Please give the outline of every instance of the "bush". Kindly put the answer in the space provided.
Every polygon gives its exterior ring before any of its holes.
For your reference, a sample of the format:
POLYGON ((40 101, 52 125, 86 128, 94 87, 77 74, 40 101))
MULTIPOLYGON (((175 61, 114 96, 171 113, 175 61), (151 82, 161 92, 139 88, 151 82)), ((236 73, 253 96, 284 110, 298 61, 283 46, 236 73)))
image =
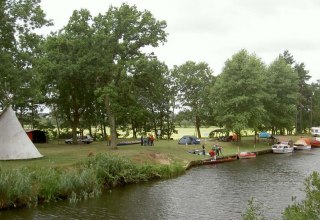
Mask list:
POLYGON ((317 172, 313 172, 305 181, 305 188, 306 196, 305 200, 304 200, 299 203, 294 201, 294 204, 287 207, 284 212, 283 214, 283 218, 292 220, 297 219, 301 219, 316 220, 320 219, 320 180, 319 173, 317 172))

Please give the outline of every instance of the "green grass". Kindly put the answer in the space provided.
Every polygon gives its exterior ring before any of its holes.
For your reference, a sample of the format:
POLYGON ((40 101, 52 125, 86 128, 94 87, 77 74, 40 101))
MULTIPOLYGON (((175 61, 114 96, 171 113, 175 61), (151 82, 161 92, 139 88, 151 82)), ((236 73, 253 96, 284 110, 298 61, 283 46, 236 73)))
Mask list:
POLYGON ((202 159, 208 156, 201 156, 187 153, 188 150, 195 149, 202 150, 202 145, 205 144, 206 151, 210 150, 213 144, 218 144, 223 147, 222 151, 223 155, 227 155, 236 154, 238 150, 238 145, 240 151, 255 151, 259 150, 270 149, 270 147, 265 141, 255 146, 252 136, 247 138, 243 138, 241 142, 223 142, 209 141, 209 139, 202 139, 202 143, 201 145, 179 145, 177 140, 155 140, 155 146, 140 146, 140 144, 120 146, 119 145, 117 150, 114 150, 109 147, 106 142, 95 142, 91 144, 86 144, 72 145, 66 144, 61 141, 53 141, 47 144, 36 144, 37 148, 44 157, 38 159, 28 160, 6 161, 0 161, 0 166, 2 170, 9 170, 11 169, 28 167, 35 168, 68 167, 85 159, 90 155, 96 155, 100 153, 106 153, 126 157, 139 164, 143 164, 147 163, 154 164, 159 164, 177 163, 184 166, 190 162, 190 161, 202 159))

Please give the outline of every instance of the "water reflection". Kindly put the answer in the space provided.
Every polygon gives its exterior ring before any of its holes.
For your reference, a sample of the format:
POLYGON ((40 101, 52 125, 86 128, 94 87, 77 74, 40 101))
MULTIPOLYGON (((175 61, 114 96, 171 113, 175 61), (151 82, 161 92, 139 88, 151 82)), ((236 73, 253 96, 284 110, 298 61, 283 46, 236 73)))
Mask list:
POLYGON ((281 213, 287 205, 291 204, 291 197, 296 196, 298 200, 304 198, 303 185, 304 179, 314 170, 319 172, 320 162, 320 149, 314 149, 305 152, 301 151, 293 154, 277 155, 272 154, 259 156, 254 159, 237 161, 223 164, 211 165, 193 168, 179 178, 151 183, 127 186, 104 193, 101 197, 85 201, 72 205, 65 201, 54 204, 44 205, 34 208, 29 208, 17 210, 4 211, 0 213, 0 219, 118 219, 240 219, 242 212, 246 209, 248 200, 253 197, 261 203, 267 217, 274 218, 280 217, 281 213))

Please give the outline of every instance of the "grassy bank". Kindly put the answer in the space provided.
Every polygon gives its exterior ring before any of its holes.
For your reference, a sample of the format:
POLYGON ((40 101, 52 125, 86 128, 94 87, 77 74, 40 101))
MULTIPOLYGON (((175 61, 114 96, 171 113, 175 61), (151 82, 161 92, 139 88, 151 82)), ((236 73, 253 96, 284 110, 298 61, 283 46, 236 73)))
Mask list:
POLYGON ((9 161, 0 161, 1 170, 8 170, 16 168, 35 167, 67 167, 87 158, 90 155, 96 155, 102 153, 121 156, 129 159, 136 163, 141 164, 149 163, 150 164, 167 164, 176 163, 184 166, 194 160, 203 159, 204 156, 195 155, 187 153, 188 150, 195 149, 202 150, 202 144, 205 144, 207 152, 213 144, 220 144, 223 148, 222 154, 225 155, 235 154, 239 146, 240 151, 252 151, 270 149, 270 147, 267 142, 262 142, 254 147, 254 142, 252 138, 245 138, 240 142, 219 142, 211 141, 208 139, 203 139, 201 145, 179 145, 177 140, 156 140, 154 146, 140 146, 140 144, 119 146, 117 150, 113 150, 108 146, 106 142, 94 142, 91 144, 86 144, 72 145, 66 144, 62 141, 56 141, 45 144, 36 144, 37 148, 44 157, 39 159, 31 160, 9 161))
POLYGON ((184 168, 176 164, 166 165, 136 164, 124 157, 116 156, 108 154, 98 154, 79 161, 66 168, 45 166, 36 168, 34 165, 28 167, 3 170, 0 171, 0 209, 2 209, 36 205, 40 202, 49 202, 67 199, 74 202, 80 199, 85 199, 99 195, 102 190, 117 186, 148 181, 156 179, 168 178, 179 175, 185 172, 184 168))
MULTIPOLYGON (((42 144, 36 145, 40 153, 45 156, 41 159, 13 161, 0 161, 0 209, 6 208, 35 205, 39 202, 49 202, 64 199, 75 201, 98 195, 102 190, 111 187, 176 176, 184 173, 186 165, 193 161, 206 158, 209 156, 198 155, 187 153, 188 150, 195 149, 201 150, 203 145, 178 145, 177 140, 160 140, 155 142, 155 146, 141 146, 138 144, 132 145, 118 146, 118 150, 113 150, 104 142, 96 142, 92 144, 71 145, 65 144, 61 141, 52 142, 47 144, 42 144)), ((256 151, 270 149, 270 146, 265 142, 255 145, 252 138, 245 138, 240 142, 217 142, 206 139, 201 141, 205 146, 207 151, 211 148, 213 144, 218 144, 223 147, 222 152, 224 156, 235 154, 238 150, 243 151, 256 151)))

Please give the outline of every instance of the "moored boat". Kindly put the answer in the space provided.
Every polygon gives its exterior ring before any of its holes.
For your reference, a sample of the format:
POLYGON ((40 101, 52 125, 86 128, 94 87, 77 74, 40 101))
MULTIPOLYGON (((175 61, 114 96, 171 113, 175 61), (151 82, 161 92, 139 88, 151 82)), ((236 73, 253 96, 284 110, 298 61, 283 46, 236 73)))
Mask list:
POLYGON ((288 142, 282 141, 283 142, 279 142, 273 145, 272 146, 273 153, 282 154, 288 153, 292 153, 294 151, 294 147, 288 142))
POLYGON ((320 137, 315 137, 311 142, 311 146, 312 148, 316 148, 320 147, 320 137))
POLYGON ((238 158, 241 159, 246 159, 255 158, 256 157, 256 153, 250 152, 241 152, 238 154, 238 158))
POLYGON ((310 150, 311 148, 311 142, 309 138, 301 138, 295 142, 294 145, 294 149, 299 150, 310 150))
POLYGON ((229 162, 237 160, 237 156, 231 156, 227 157, 219 158, 215 159, 211 158, 205 159, 202 160, 202 164, 206 165, 209 164, 216 164, 220 163, 229 162))

